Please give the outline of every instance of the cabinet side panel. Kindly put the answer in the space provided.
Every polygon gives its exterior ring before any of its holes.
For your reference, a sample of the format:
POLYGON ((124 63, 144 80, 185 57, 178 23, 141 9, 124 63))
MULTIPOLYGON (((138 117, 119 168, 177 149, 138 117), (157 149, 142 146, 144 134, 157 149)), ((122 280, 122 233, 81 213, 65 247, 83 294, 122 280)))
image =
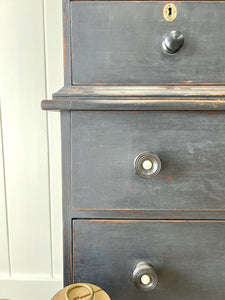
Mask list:
POLYGON ((72 283, 72 260, 73 262, 72 253, 72 230, 71 207, 71 202, 70 204, 71 198, 71 127, 70 112, 61 112, 61 127, 62 149, 61 147, 62 155, 62 183, 63 205, 63 233, 64 255, 64 286, 68 285, 72 283))

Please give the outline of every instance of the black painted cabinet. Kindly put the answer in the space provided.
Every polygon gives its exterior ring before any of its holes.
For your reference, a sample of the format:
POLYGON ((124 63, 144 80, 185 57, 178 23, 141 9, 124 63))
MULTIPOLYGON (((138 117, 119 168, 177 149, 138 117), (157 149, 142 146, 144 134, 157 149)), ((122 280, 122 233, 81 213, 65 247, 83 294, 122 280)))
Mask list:
POLYGON ((212 210, 225 209, 225 123, 225 114, 219 113, 211 114, 207 112, 196 113, 178 112, 100 112, 91 112, 79 111, 71 113, 71 190, 72 208, 77 209, 130 209, 141 210, 145 209, 158 210, 162 209, 171 211, 175 209, 190 210, 212 210), (137 156, 144 151, 154 152, 161 160, 161 169, 158 175, 153 178, 143 178, 137 174, 134 163, 137 156))
POLYGON ((195 300, 202 299, 223 299, 225 293, 224 278, 225 274, 224 267, 224 252, 225 242, 224 221, 168 221, 162 220, 158 221, 150 220, 86 220, 73 220, 73 236, 76 243, 73 248, 73 257, 75 264, 73 279, 84 281, 95 282, 99 285, 103 285, 114 300, 144 299, 169 300, 191 299, 195 300), (132 275, 139 260, 151 263, 157 271, 158 283, 156 288, 148 292, 140 292, 134 285, 132 275))
POLYGON ((156 1, 105 1, 80 1, 71 3, 71 45, 72 67, 72 85, 79 84, 83 85, 96 83, 105 84, 149 84, 219 83, 225 83, 225 66, 224 55, 225 39, 221 35, 221 28, 225 28, 225 8, 224 3, 215 1, 207 2, 192 1, 174 2, 177 10, 177 18, 171 22, 167 22, 162 14, 166 2, 156 1), (178 30, 184 35, 184 44, 181 50, 173 56, 165 54, 160 48, 164 37, 173 30, 178 30))
POLYGON ((225 37, 223 30, 225 23, 225 1, 175 1, 171 2, 155 1, 75 1, 63 0, 64 36, 65 86, 53 95, 53 100, 42 101, 42 109, 61 111, 64 250, 64 285, 74 282, 89 282, 102 287, 113 300, 159 299, 216 299, 221 300, 225 298, 224 280, 225 276, 225 116, 225 61, 224 57, 225 37))

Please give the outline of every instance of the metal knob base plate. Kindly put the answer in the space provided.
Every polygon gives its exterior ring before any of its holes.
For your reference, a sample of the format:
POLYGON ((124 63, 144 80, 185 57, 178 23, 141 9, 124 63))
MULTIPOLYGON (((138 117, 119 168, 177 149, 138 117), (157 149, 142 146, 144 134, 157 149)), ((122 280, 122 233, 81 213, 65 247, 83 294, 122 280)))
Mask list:
POLYGON ((144 178, 152 178, 158 175, 161 169, 161 162, 158 156, 155 154, 151 152, 145 152, 141 153, 135 158, 134 165, 136 172, 138 175, 144 178))
POLYGON ((138 263, 133 273, 133 278, 135 286, 139 289, 143 291, 147 292, 154 289, 157 285, 158 283, 158 279, 155 271, 153 267, 147 263, 145 262, 142 262, 138 263))

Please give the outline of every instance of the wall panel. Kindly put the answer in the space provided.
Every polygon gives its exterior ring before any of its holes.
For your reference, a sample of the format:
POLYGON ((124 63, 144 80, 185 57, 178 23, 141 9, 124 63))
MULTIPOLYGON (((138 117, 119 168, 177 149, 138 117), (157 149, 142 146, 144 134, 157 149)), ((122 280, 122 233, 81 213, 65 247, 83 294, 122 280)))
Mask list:
MULTIPOLYGON (((60 116, 59 112, 48 112, 48 126, 49 130, 48 134, 49 142, 49 155, 50 177, 51 205, 52 227, 52 252, 53 272, 53 276, 58 276, 62 278, 63 267, 62 238, 62 201, 61 178, 61 156, 60 121, 60 116)), ((62 21, 62 5, 61 1, 49 0, 45 0, 44 12, 45 18, 46 64, 47 99, 52 99, 52 94, 63 86, 63 44, 62 39, 63 35, 62 28, 63 28, 62 21)))
POLYGON ((0 30, 1 40, 0 55, 0 69, 2 100, 2 119, 6 186, 10 242, 12 275, 47 275, 51 274, 51 259, 49 215, 48 154, 46 115, 40 108, 40 100, 46 97, 45 90, 45 75, 43 25, 43 11, 42 2, 38 0, 7 1, 1 2, 0 17, 0 30))
MULTIPOLYGON (((8 239, 7 217, 6 199, 5 196, 5 187, 4 168, 4 164, 2 139, 1 117, 1 106, 0 107, 0 255, 0 275, 7 276, 11 275, 10 274, 10 262, 9 258, 8 239)), ((0 104, 1 105, 1 101, 0 104)))
POLYGON ((36 280, 31 280, 28 278, 23 280, 19 279, 1 280, 0 283, 0 299, 3 300, 49 300, 55 295, 59 288, 60 284, 58 280, 42 279, 43 280, 34 279, 36 280))
POLYGON ((0 58, 0 81, 2 120, 2 136, 0 131, 0 251, 0 299, 28 300, 33 290, 32 299, 49 300, 62 286, 62 221, 61 198, 61 168, 60 123, 59 113, 48 113, 41 111, 40 104, 42 99, 50 99, 52 93, 63 86, 63 58, 62 35, 62 0, 28 0, 10 1, 0 1, 0 33, 1 37, 0 58))

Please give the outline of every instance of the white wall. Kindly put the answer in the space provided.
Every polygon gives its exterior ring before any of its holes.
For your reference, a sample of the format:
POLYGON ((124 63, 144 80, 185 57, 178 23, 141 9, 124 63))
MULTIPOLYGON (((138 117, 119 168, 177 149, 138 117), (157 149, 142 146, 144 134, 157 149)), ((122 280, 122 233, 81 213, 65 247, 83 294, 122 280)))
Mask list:
POLYGON ((42 99, 51 99, 51 94, 63 86, 62 14, 62 5, 61 0, 9 0, 0 2, 0 128, 0 299, 21 300, 49 300, 62 286, 62 227, 61 204, 61 164, 60 141, 60 124, 59 113, 47 113, 41 110, 40 103, 42 99))

